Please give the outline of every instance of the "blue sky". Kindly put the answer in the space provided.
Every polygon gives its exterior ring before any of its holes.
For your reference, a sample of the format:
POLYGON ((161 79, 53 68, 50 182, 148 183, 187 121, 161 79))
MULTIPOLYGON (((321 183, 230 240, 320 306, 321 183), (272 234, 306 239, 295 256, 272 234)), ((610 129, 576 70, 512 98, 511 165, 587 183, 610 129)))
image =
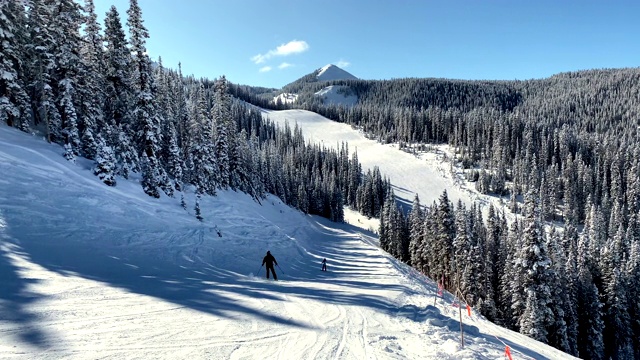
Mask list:
MULTIPOLYGON (((559 72, 598 68, 640 67, 640 1, 544 0, 442 0, 322 0, 139 0, 146 26, 150 32, 147 47, 152 59, 161 56, 165 66, 175 68, 181 61, 184 74, 213 78, 224 75, 234 83, 279 88, 329 63, 336 64, 361 79, 385 79, 411 77, 428 77, 466 79, 526 79, 547 77, 559 72)), ((96 10, 101 20, 110 6, 115 4, 125 24, 129 0, 95 0, 96 10)))

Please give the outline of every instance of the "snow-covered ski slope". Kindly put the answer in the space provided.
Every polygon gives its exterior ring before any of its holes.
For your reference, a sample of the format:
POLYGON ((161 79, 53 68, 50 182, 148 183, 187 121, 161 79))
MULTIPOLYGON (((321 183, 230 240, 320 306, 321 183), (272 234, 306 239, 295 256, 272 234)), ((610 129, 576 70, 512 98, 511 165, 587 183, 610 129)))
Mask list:
MULTIPOLYGON (((62 148, 0 124, 0 359, 441 359, 503 359, 506 343, 515 359, 561 359, 570 357, 552 348, 496 326, 475 315, 463 314, 464 348, 460 347, 460 316, 449 293, 434 303, 435 284, 376 248, 376 235, 366 230, 372 223, 348 211, 348 224, 338 224, 292 210, 272 196, 259 204, 243 194, 227 191, 214 198, 202 198, 203 223, 194 219, 192 191, 186 193, 188 212, 181 208, 179 198, 154 199, 145 195, 136 180, 119 179, 116 187, 105 186, 90 171, 91 163, 79 158, 75 164, 62 158, 62 148), (267 249, 272 251, 280 266, 276 268, 281 281, 266 281, 260 264, 267 249), (328 272, 319 271, 322 258, 328 258, 328 272)), ((397 163, 393 147, 383 147, 378 154, 358 152, 363 163, 376 159, 393 181, 399 181, 403 173, 391 173, 386 162, 397 163)), ((327 142, 353 138, 357 134, 348 128, 327 142)), ((318 139, 319 133, 309 133, 310 138, 318 139)))
POLYGON ((283 128, 287 123, 292 130, 296 125, 301 129, 307 141, 336 149, 340 147, 342 142, 348 143, 350 154, 357 151, 358 158, 363 167, 363 171, 378 166, 382 175, 389 178, 394 187, 394 193, 399 200, 410 206, 416 193, 418 194, 422 205, 430 205, 439 198, 443 191, 447 191, 449 199, 455 202, 459 199, 468 205, 475 201, 489 203, 487 199, 480 196, 463 183, 460 174, 452 174, 449 162, 444 161, 444 157, 448 155, 446 146, 435 146, 432 152, 420 154, 413 154, 399 150, 397 144, 384 144, 368 139, 360 132, 355 130, 349 125, 331 121, 316 113, 303 110, 295 110, 275 111, 263 110, 263 117, 272 121, 283 128))

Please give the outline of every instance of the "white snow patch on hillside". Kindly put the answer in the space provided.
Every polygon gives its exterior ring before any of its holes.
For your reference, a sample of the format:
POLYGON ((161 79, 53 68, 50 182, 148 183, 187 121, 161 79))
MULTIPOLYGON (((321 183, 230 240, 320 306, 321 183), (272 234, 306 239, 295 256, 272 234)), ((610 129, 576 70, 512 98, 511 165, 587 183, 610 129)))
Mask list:
POLYGON ((350 88, 346 86, 330 85, 319 91, 314 94, 317 96, 322 96, 324 104, 332 104, 337 105, 352 106, 356 104, 358 99, 357 96, 350 94, 345 96, 345 92, 348 93, 350 88))
POLYGON ((422 205, 430 205, 439 198, 443 191, 447 191, 449 199, 455 203, 459 198, 468 205, 476 201, 487 201, 474 191, 462 186, 459 174, 452 173, 449 162, 444 160, 445 156, 450 156, 445 146, 436 147, 433 152, 424 153, 416 155, 399 150, 396 144, 383 144, 367 138, 360 132, 354 129, 349 125, 332 121, 318 114, 303 110, 285 110, 283 111, 264 111, 263 116, 282 126, 287 122, 292 127, 297 123, 307 140, 336 149, 340 146, 342 142, 348 143, 350 153, 357 151, 359 161, 363 166, 363 172, 378 166, 383 176, 387 176, 393 185, 395 194, 401 201, 410 206, 415 195, 418 194, 422 205))
POLYGON ((275 105, 279 102, 283 104, 289 104, 293 103, 297 100, 298 96, 297 94, 287 93, 282 93, 272 99, 275 105))

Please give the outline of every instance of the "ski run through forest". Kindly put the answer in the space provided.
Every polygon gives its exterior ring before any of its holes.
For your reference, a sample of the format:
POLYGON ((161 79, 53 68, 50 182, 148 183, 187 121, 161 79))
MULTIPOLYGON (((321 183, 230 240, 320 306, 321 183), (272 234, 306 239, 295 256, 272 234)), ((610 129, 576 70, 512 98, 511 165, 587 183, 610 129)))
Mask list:
POLYGON ((510 348, 516 358, 640 359, 640 123, 640 69, 583 70, 530 81, 473 81, 432 79, 361 80, 351 76, 322 80, 320 69, 278 90, 235 84, 225 78, 197 79, 148 58, 142 12, 136 0, 122 14, 113 6, 99 24, 92 0, 80 4, 71 0, 0 1, 0 209, 0 353, 17 358, 94 357, 307 358, 500 358, 510 348), (260 260, 269 249, 278 260, 279 283, 266 282, 260 260), (295 94, 291 102, 274 101, 281 94, 295 94), (328 259, 329 272, 318 271, 321 259, 328 259), (461 345, 458 331, 468 334, 466 347, 461 345))

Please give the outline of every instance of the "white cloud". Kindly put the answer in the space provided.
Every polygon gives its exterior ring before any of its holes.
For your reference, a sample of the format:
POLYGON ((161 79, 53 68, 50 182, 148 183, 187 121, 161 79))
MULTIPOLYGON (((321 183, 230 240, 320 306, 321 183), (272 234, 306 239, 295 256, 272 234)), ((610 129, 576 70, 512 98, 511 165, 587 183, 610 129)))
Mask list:
POLYGON ((344 68, 349 66, 350 64, 350 62, 346 61, 341 59, 341 60, 334 64, 337 66, 341 68, 344 68))
POLYGON ((309 45, 304 41, 293 40, 286 44, 280 45, 275 51, 275 55, 285 56, 287 55, 304 52, 309 49, 309 45))
POLYGON ((251 58, 252 61, 256 64, 264 63, 265 62, 267 58, 266 55, 264 55, 258 54, 251 58))
POLYGON ((272 67, 270 66, 265 66, 261 68, 260 67, 259 72, 268 72, 272 70, 272 67))
POLYGON ((287 56, 293 54, 305 52, 309 49, 309 45, 304 41, 294 40, 284 44, 280 45, 275 49, 270 50, 265 54, 259 54, 252 57, 251 59, 254 63, 259 64, 263 63, 272 57, 277 56, 287 56))
POLYGON ((294 66, 295 65, 285 62, 281 63, 278 67, 279 69, 283 69, 294 66))

